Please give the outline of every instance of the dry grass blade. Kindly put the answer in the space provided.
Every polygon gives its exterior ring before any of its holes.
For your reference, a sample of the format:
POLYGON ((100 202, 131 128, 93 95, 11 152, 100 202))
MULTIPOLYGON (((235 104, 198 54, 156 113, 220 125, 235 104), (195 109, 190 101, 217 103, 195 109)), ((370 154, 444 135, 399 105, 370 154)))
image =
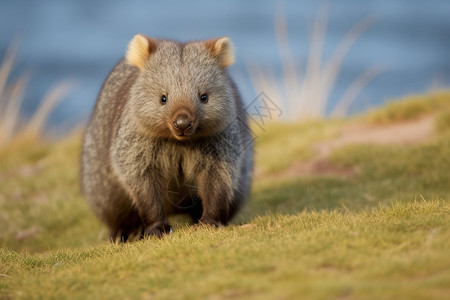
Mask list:
POLYGON ((7 51, 0 67, 0 149, 3 149, 14 144, 21 144, 26 141, 33 142, 38 139, 43 130, 44 125, 49 116, 52 111, 58 104, 68 93, 73 86, 73 82, 69 81, 64 81, 53 88, 44 98, 41 102, 38 108, 31 117, 30 120, 20 124, 20 109, 22 105, 24 92, 28 81, 29 75, 21 75, 18 80, 8 86, 8 78, 11 72, 18 46, 18 42, 13 42, 7 51))
POLYGON ((28 80, 28 76, 23 76, 15 82, 10 89, 5 92, 2 98, 2 102, 0 106, 0 147, 7 144, 13 137, 16 130, 17 130, 19 117, 20 107, 23 100, 23 96, 26 84, 28 80))
MULTIPOLYGON (((374 24, 375 20, 371 17, 364 19, 351 28, 337 46, 328 62, 323 62, 324 49, 328 16, 328 5, 322 5, 314 22, 311 32, 309 52, 305 67, 298 66, 290 47, 288 30, 283 8, 278 10, 274 21, 278 49, 282 70, 282 78, 277 78, 272 70, 262 70, 254 65, 249 65, 248 69, 255 91, 264 91, 271 99, 280 104, 286 113, 285 117, 289 119, 302 119, 321 118, 325 116, 331 92, 336 84, 343 61, 354 44, 363 33, 374 24)), ((362 74, 353 82, 337 105, 333 116, 345 116, 348 109, 358 95, 371 79, 379 74, 379 70, 371 69, 362 74)))
POLYGON ((358 23, 346 34, 337 47, 332 56, 329 62, 325 68, 323 74, 322 81, 324 82, 320 85, 325 88, 322 95, 323 99, 328 99, 331 92, 331 88, 335 85, 342 63, 349 51, 358 38, 376 22, 373 17, 369 17, 364 19, 358 23))
POLYGON ((336 118, 341 118, 346 116, 349 110, 351 105, 359 94, 370 81, 381 73, 383 71, 379 68, 370 68, 364 72, 357 77, 347 89, 340 99, 337 103, 330 115, 331 117, 336 118))
POLYGON ((0 106, 2 103, 2 101, 5 101, 4 97, 5 89, 8 78, 11 71, 12 67, 18 47, 18 41, 13 41, 7 50, 1 66, 0 69, 0 106))
POLYGON ((51 90, 47 94, 42 101, 39 107, 33 115, 23 131, 22 132, 23 135, 33 139, 37 138, 42 131, 45 123, 53 109, 59 104, 61 100, 65 98, 74 85, 73 81, 63 81, 57 85, 51 90))
POLYGON ((12 279, 12 277, 6 274, 0 274, 0 277, 9 278, 7 279, 12 279))
POLYGON ((21 76, 11 87, 7 87, 8 78, 14 63, 15 55, 17 53, 18 43, 16 39, 8 48, 4 58, 0 67, 0 147, 1 147, 8 143, 17 128, 18 118, 21 104, 23 99, 23 95, 27 81, 29 76, 21 76))
POLYGON ((278 86, 278 82, 277 78, 274 73, 270 70, 263 70, 255 64, 251 62, 247 64, 247 69, 250 75, 251 73, 250 79, 252 83, 255 90, 263 91, 270 96, 270 98, 279 104, 284 103, 280 100, 285 98, 282 93, 283 89, 278 86))
POLYGON ((284 9, 279 9, 277 14, 275 14, 275 29, 277 41, 277 45, 282 66, 284 90, 287 94, 285 95, 287 103, 287 107, 291 108, 296 106, 296 101, 294 96, 300 94, 300 88, 298 84, 301 79, 299 74, 301 70, 296 68, 295 64, 293 63, 295 60, 289 45, 289 37, 285 14, 284 13, 284 9))
POLYGON ((312 30, 309 54, 303 81, 301 84, 301 92, 299 96, 302 109, 300 110, 296 110, 297 117, 304 118, 317 118, 324 117, 320 107, 324 107, 326 103, 321 103, 328 100, 323 98, 322 92, 326 87, 321 86, 322 70, 322 61, 326 32, 328 13, 328 7, 323 5, 322 5, 317 16, 312 30))

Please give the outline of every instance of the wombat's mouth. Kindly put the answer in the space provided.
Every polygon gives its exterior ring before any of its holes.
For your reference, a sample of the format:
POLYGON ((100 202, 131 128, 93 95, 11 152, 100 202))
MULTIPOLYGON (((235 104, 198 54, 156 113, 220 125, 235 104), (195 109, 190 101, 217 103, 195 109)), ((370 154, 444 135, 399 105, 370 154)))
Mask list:
POLYGON ((178 140, 180 141, 184 141, 190 139, 194 137, 197 130, 196 129, 197 126, 193 125, 191 127, 184 129, 180 129, 173 126, 170 129, 171 132, 173 137, 178 140))
POLYGON ((190 138, 191 138, 192 135, 187 135, 183 133, 179 134, 173 134, 176 139, 180 141, 184 141, 190 138))

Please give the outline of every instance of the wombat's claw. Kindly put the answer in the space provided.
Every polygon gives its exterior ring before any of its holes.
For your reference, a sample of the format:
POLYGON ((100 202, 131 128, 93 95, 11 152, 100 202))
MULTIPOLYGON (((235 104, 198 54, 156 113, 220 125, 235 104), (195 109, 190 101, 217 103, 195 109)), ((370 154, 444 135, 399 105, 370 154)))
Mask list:
POLYGON ((171 226, 168 224, 156 224, 158 225, 153 225, 148 227, 144 232, 144 236, 154 236, 158 238, 162 238, 164 234, 172 234, 173 230, 171 226))
POLYGON ((220 222, 221 221, 217 221, 210 219, 200 219, 198 223, 197 222, 197 226, 204 226, 221 227, 225 225, 220 222))

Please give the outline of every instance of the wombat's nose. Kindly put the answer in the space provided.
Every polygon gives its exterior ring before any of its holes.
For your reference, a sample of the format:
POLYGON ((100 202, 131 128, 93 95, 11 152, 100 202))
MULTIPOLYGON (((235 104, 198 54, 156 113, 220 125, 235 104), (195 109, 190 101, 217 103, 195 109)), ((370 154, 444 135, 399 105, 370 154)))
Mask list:
POLYGON ((179 114, 181 115, 178 115, 174 123, 173 122, 174 127, 181 131, 182 132, 192 127, 193 123, 188 116, 184 114, 179 114))

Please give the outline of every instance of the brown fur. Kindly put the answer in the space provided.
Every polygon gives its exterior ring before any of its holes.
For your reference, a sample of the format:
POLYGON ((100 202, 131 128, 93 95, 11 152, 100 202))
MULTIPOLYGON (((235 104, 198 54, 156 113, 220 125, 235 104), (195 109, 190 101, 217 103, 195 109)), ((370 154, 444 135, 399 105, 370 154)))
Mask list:
POLYGON ((171 229, 167 217, 171 213, 189 213, 195 221, 218 226, 227 224, 245 202, 249 195, 253 162, 253 144, 240 96, 226 69, 234 60, 231 42, 227 37, 201 42, 181 43, 174 41, 158 40, 138 35, 131 41, 125 60, 120 61, 107 78, 99 94, 95 109, 85 134, 82 157, 82 185, 85 196, 99 218, 108 226, 112 240, 119 236, 124 241, 131 235, 152 235, 160 237, 171 229), (207 101, 201 101, 201 95, 207 95, 207 101), (161 103, 162 95, 166 96, 167 102, 161 103), (175 205, 174 196, 182 202, 175 205))

